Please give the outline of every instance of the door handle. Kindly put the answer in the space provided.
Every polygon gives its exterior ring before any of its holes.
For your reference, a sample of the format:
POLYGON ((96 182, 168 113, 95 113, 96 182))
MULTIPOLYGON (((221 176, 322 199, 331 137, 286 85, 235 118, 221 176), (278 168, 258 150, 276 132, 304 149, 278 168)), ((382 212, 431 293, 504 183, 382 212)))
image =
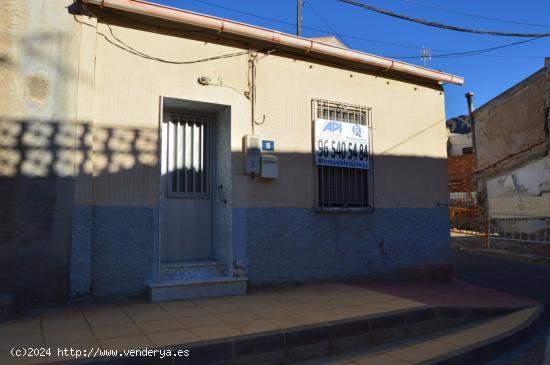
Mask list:
POLYGON ((218 186, 218 196, 219 200, 225 204, 227 204, 227 199, 225 197, 223 189, 223 185, 221 184, 219 185, 218 186))

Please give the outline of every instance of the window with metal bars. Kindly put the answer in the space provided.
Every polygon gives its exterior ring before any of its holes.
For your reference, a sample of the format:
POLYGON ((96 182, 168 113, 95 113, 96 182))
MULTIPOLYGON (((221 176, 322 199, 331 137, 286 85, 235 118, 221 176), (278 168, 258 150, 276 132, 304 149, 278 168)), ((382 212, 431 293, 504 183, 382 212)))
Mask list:
POLYGON ((209 159, 211 143, 210 119, 202 117, 171 113, 168 128, 168 134, 167 138, 168 148, 168 196, 191 197, 208 197, 209 191, 210 167, 208 163, 209 159))
MULTIPOLYGON (((366 211, 369 207, 369 181, 370 175, 368 169, 364 169, 332 166, 325 166, 317 165, 317 208, 320 210, 355 210, 366 211)), ((312 100, 312 110, 313 122, 317 119, 323 119, 341 122, 364 125, 369 127, 369 137, 370 135, 370 108, 362 106, 346 104, 318 99, 312 100)), ((371 160, 370 151, 368 151, 369 156, 368 159, 371 160)))

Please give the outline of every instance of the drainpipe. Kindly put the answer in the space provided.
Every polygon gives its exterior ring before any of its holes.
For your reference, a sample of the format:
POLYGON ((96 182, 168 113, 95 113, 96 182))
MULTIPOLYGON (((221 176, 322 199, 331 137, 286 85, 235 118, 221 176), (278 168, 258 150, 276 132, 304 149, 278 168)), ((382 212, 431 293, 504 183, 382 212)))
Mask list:
POLYGON ((477 158, 475 154, 476 152, 475 126, 475 119, 473 111, 473 99, 474 93, 472 92, 466 92, 465 96, 467 100, 467 104, 469 117, 469 122, 471 130, 472 136, 472 147, 476 163, 476 170, 477 168, 477 158))
MULTIPOLYGON (((465 95, 467 102, 469 121, 470 126, 472 135, 472 152, 474 155, 475 169, 477 172, 477 156, 476 149, 475 126, 475 118, 473 110, 473 100, 474 92, 467 92, 465 95)), ((484 231, 485 239, 485 248, 490 249, 490 215, 488 203, 488 199, 485 199, 485 215, 483 215, 485 222, 485 233, 484 231)), ((476 190, 479 192, 479 190, 477 178, 474 178, 476 190)), ((476 198, 479 199, 479 196, 476 198)))
POLYGON ((248 62, 249 68, 249 96, 251 104, 251 128, 253 136, 255 133, 255 127, 256 123, 255 116, 256 92, 256 65, 257 55, 255 51, 251 51, 248 62))

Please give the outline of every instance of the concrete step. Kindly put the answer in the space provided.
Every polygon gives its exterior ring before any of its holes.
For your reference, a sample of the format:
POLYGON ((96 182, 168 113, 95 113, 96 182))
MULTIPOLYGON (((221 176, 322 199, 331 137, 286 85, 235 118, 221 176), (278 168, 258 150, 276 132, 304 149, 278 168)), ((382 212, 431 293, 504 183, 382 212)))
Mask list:
POLYGON ((177 281, 182 280, 215 277, 226 276, 226 266, 224 263, 212 261, 198 261, 194 262, 183 262, 161 263, 160 274, 161 281, 177 281))
MULTIPOLYGON (((266 331, 259 330, 246 335, 231 335, 213 340, 196 341, 195 339, 164 347, 174 353, 185 350, 189 350, 189 356, 180 360, 187 364, 286 364, 291 363, 314 364, 410 364, 414 363, 431 364, 469 364, 483 363, 527 341, 540 331, 544 325, 542 318, 543 307, 446 307, 419 306, 407 309, 330 321, 322 321, 306 326, 296 326, 266 331)), ((140 358, 100 357, 77 360, 73 363, 105 365, 133 364, 136 360, 141 364, 159 364, 159 359, 154 357, 140 358)), ((169 284, 164 283, 152 288, 170 288, 169 284)), ((240 279, 240 283, 246 283, 245 279, 240 279)), ((166 363, 173 364, 174 358, 166 363)))
POLYGON ((496 361, 502 356, 525 343, 539 331, 544 329, 543 307, 530 307, 495 317, 411 338, 385 344, 381 346, 366 348, 359 351, 342 353, 335 355, 294 363, 302 365, 334 365, 347 364, 351 365, 388 364, 423 364, 427 365, 444 364, 484 364, 490 361, 496 361))
POLYGON ((190 279, 175 281, 166 281, 150 284, 149 289, 150 298, 152 302, 175 300, 201 298, 222 296, 237 295, 245 294, 247 287, 247 278, 237 277, 217 276, 215 277, 190 279))

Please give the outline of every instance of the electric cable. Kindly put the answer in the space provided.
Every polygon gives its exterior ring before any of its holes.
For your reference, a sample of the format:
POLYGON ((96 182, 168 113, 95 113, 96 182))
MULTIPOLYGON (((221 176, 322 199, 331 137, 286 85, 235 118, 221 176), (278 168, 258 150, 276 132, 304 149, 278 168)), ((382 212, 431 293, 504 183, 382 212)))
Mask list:
POLYGON ((343 37, 324 19, 324 18, 314 7, 309 0, 304 0, 304 4, 308 5, 308 6, 323 23, 328 29, 332 31, 332 35, 333 34, 341 38, 343 37))
MULTIPOLYGON (((541 37, 535 37, 525 40, 523 40, 511 43, 493 47, 475 50, 470 51, 450 53, 444 54, 437 54, 429 56, 432 58, 447 58, 469 56, 474 56, 491 51, 529 42, 543 38, 541 37)), ((423 56, 389 56, 389 58, 404 59, 416 59, 423 58, 423 56)))
MULTIPOLYGON (((149 55, 132 47, 120 39, 114 32, 110 24, 103 20, 103 22, 108 28, 110 34, 116 41, 111 40, 108 36, 101 32, 97 31, 107 42, 125 51, 144 58, 170 64, 192 64, 239 56, 248 54, 250 52, 246 51, 225 54, 208 58, 188 61, 169 60, 149 55)), ((453 52, 432 55, 433 58, 446 58, 472 56, 487 56, 480 54, 491 51, 529 42, 543 37, 539 36, 530 39, 494 47, 483 49, 469 51, 453 52)), ((401 59, 421 59, 423 56, 384 56, 388 58, 401 59)), ((85 6, 80 7, 91 16, 96 17, 98 16, 85 6)), ((260 50, 261 53, 271 54, 275 50, 260 50)), ((75 17, 76 21, 95 28, 93 25, 80 21, 75 17)), ((201 31, 185 30, 187 32, 191 32, 205 34, 201 31)), ((317 13, 310 4, 308 4, 313 11, 321 18, 320 14, 317 13)), ((210 4, 202 0, 193 0, 205 3, 210 4)), ((415 47, 407 46, 407 48, 418 49, 415 47)), ((488 57, 498 57, 489 55, 488 57)), ((390 45, 398 45, 392 43, 390 45)), ((327 26, 326 21, 323 21, 327 26)), ((333 29, 334 33, 338 35, 333 29)))
POLYGON ((353 0, 338 0, 338 1, 352 5, 381 14, 416 23, 432 27, 449 30, 461 32, 496 36, 519 37, 537 38, 538 37, 549 37, 550 33, 526 33, 504 32, 473 29, 439 23, 409 16, 378 8, 364 3, 360 3, 353 0))
MULTIPOLYGON (((381 41, 337 32, 333 29, 331 31, 305 26, 303 24, 302 28, 326 34, 335 34, 343 38, 345 38, 362 41, 392 46, 400 48, 419 50, 421 47, 414 46, 397 43, 381 41)), ((277 23, 288 26, 295 27, 295 23, 289 22, 244 11, 213 3, 205 0, 193 0, 193 1, 231 12, 277 23)), ((477 52, 476 54, 472 54, 472 56, 500 58, 528 58, 537 59, 545 57, 543 56, 524 56, 502 55, 489 55, 483 54, 482 50, 470 51, 458 51, 430 48, 430 50, 438 52, 446 52, 440 56, 444 56, 457 54, 457 57, 462 57, 461 54, 465 56, 469 53, 473 52, 477 52)), ((422 56, 383 56, 388 58, 409 59, 422 58, 422 56)), ((313 11, 317 13, 312 6, 311 1, 308 0, 308 4, 313 11)), ((505 48, 500 46, 494 49, 505 48)), ((401 0, 405 2, 409 0, 401 0)), ((510 46, 515 44, 505 45, 510 46)))
POLYGON ((518 21, 496 18, 478 15, 460 11, 441 7, 435 5, 427 4, 413 0, 398 0, 405 3, 412 4, 433 9, 441 11, 473 18, 496 22, 501 23, 521 25, 530 26, 543 27, 550 28, 550 24, 544 24, 530 23, 518 21))
MULTIPOLYGON (((202 59, 186 61, 174 60, 170 60, 150 55, 136 49, 122 41, 119 37, 116 36, 110 24, 103 20, 103 22, 107 27, 111 36, 117 41, 115 42, 112 40, 105 34, 99 31, 96 32, 103 37, 109 43, 123 50, 138 56, 148 59, 164 63, 186 65, 222 59, 247 55, 249 51, 244 51, 225 54, 202 59)), ((87 12, 91 16, 98 18, 98 16, 85 6, 80 7, 87 12)), ((80 21, 74 16, 75 20, 80 23, 96 28, 92 25, 88 23, 80 21)), ((264 52, 263 49, 257 52, 264 52)))
MULTIPOLYGON (((278 19, 273 18, 255 14, 248 12, 228 7, 202 0, 193 0, 193 1, 221 9, 239 14, 277 23, 284 25, 290 26, 294 28, 297 25, 294 23, 285 21, 278 19)), ((420 47, 390 42, 388 42, 372 39, 362 37, 355 35, 346 34, 342 33, 338 33, 339 36, 343 38, 347 38, 361 41, 374 43, 404 48, 413 49, 419 49, 420 47)), ((329 31, 317 28, 302 25, 302 28, 313 31, 326 34, 331 34, 336 33, 333 31, 329 31)), ((436 50, 442 52, 450 52, 450 50, 436 50)))

